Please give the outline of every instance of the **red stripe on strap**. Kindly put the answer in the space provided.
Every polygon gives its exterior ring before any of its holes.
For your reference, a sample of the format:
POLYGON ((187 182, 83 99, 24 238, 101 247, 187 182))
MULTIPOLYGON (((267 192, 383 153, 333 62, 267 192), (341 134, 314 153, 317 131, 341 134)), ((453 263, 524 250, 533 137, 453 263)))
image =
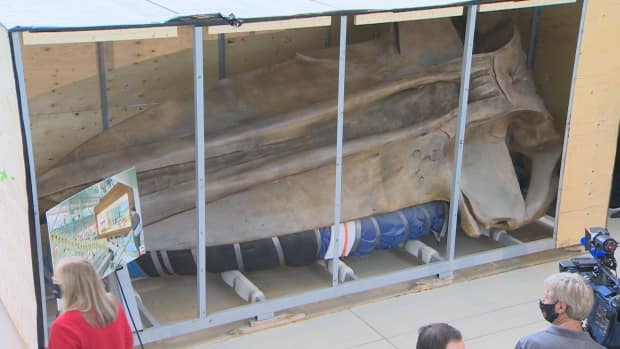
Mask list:
POLYGON ((345 252, 347 248, 348 244, 348 228, 346 223, 344 223, 344 243, 342 247, 342 249, 341 256, 345 256, 345 252))

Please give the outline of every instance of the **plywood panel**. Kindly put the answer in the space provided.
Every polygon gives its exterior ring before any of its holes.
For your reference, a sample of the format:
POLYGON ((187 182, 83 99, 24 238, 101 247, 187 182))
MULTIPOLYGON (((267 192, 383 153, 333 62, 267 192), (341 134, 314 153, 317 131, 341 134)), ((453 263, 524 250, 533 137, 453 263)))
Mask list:
POLYGON ((106 68, 111 69, 119 68, 134 64, 150 59, 188 49, 192 48, 192 35, 193 31, 191 27, 179 27, 177 31, 177 37, 164 39, 150 40, 142 40, 120 41, 110 43, 106 50, 110 50, 110 54, 106 60, 106 68))
POLYGON ((84 43, 129 40, 151 39, 160 38, 169 38, 177 36, 177 27, 155 27, 153 28, 140 28, 118 29, 78 31, 50 32, 24 32, 22 35, 24 45, 39 45, 84 43))
POLYGON ((587 226, 605 226, 613 170, 620 111, 618 100, 620 93, 620 86, 615 82, 620 81, 620 61, 616 59, 620 54, 620 46, 613 44, 620 29, 620 3, 614 0, 590 1, 587 9, 573 98, 573 102, 567 135, 567 145, 563 170, 557 231, 558 246, 574 245, 583 233, 583 228, 587 226))
MULTIPOLYGON (((347 43, 348 45, 368 40, 392 32, 394 24, 392 23, 388 23, 356 26, 351 20, 348 20, 347 25, 347 43)), ((340 17, 333 18, 331 26, 328 33, 331 46, 338 46, 339 42, 340 22, 340 17)))
MULTIPOLYGON (((575 49, 577 42, 581 4, 574 4, 554 7, 543 8, 541 13, 540 24, 535 60, 534 75, 538 93, 542 96, 548 109, 554 116, 558 128, 564 130, 568 108, 568 104, 574 64, 575 49)), ((527 24, 529 25, 529 18, 527 24)))
POLYGON ((99 78, 95 75, 54 89, 49 92, 29 99, 30 112, 32 116, 43 114, 57 114, 71 112, 78 112, 86 110, 100 109, 101 102, 99 92, 99 78))
MULTIPOLYGON (((108 71, 107 77, 108 99, 110 109, 110 118, 118 122, 132 115, 127 113, 119 114, 125 106, 129 110, 139 110, 138 106, 146 109, 184 92, 190 93, 193 89, 193 61, 192 50, 186 49, 175 53, 149 59, 138 63, 108 71)), ((217 73, 217 66, 210 55, 205 71, 209 71, 210 80, 214 80, 217 73)))
POLYGON ((331 17, 327 16, 317 17, 299 18, 259 22, 249 22, 239 27, 228 25, 217 25, 208 27, 208 34, 218 34, 239 33, 244 32, 282 30, 304 28, 327 26, 331 25, 331 17))
POLYGON ((102 128, 101 113, 98 109, 89 111, 72 112, 53 114, 41 114, 32 119, 31 123, 35 161, 39 171, 36 173, 41 173, 60 160, 66 155, 68 149, 73 149, 100 132, 102 128))
POLYGON ((480 12, 496 11, 522 8, 540 6, 558 5, 563 4, 572 3, 576 0, 522 0, 517 2, 515 1, 505 1, 501 2, 484 4, 480 5, 480 12))
POLYGON ((29 210, 25 168, 24 157, 22 146, 21 130, 13 68, 8 34, 4 27, 0 26, 0 148, 2 152, 0 159, 0 223, 0 274, 2 278, 0 284, 0 300, 5 306, 10 318, 22 339, 28 348, 37 348, 37 312, 30 242, 30 234, 28 214, 29 210))
POLYGON ((571 211, 561 211, 560 214, 561 219, 557 223, 557 246, 569 246, 579 244, 579 239, 583 236, 585 227, 606 226, 600 222, 605 222, 607 218, 607 204, 600 206, 596 205, 578 209, 571 211))
POLYGON ((418 20, 451 17, 463 15, 463 7, 449 7, 447 8, 442 8, 423 10, 399 12, 384 12, 358 15, 354 16, 354 25, 362 25, 382 23, 393 22, 418 20))
POLYGON ((97 65, 96 44, 89 43, 87 44, 59 45, 31 46, 22 46, 23 59, 27 89, 30 98, 46 93, 52 92, 59 88, 92 76, 96 76, 97 72, 97 65))

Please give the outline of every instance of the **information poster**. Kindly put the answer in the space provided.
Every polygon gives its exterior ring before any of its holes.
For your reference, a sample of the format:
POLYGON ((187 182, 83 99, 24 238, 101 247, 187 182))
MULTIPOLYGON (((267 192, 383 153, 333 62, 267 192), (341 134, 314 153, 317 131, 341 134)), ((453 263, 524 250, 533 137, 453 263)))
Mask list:
POLYGON ((62 259, 69 256, 82 256, 88 258, 93 264, 98 273, 102 278, 113 272, 118 267, 128 263, 145 253, 136 171, 133 168, 108 178, 83 190, 62 202, 46 212, 53 266, 54 270, 62 259))

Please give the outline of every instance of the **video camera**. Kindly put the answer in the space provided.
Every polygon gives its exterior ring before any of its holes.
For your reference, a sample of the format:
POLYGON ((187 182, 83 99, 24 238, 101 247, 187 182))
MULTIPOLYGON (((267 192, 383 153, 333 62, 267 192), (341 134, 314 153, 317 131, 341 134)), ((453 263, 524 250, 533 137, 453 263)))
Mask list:
POLYGON ((610 236, 609 232, 606 228, 594 227, 585 229, 585 235, 580 242, 592 257, 578 257, 558 263, 560 272, 566 272, 579 273, 589 282, 594 292, 594 306, 587 319, 587 329, 594 340, 609 349, 620 349, 620 284, 616 272, 617 263, 614 254, 618 246, 617 241, 610 236))

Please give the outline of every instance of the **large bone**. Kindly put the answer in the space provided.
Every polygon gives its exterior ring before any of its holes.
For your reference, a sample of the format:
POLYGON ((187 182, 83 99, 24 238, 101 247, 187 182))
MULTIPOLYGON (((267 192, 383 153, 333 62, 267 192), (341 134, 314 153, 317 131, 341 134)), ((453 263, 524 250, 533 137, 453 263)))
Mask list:
MULTIPOLYGON (((335 151, 337 51, 327 49, 222 81, 206 92, 207 245, 217 245, 282 235, 333 224, 333 200, 335 151)), ((449 200, 461 59, 451 59, 461 47, 437 48, 436 56, 444 60, 429 65, 429 54, 415 55, 416 44, 398 53, 390 38, 350 46, 348 53, 345 111, 342 220, 351 220, 435 200, 449 200)), ((559 154, 559 137, 526 69, 517 32, 513 30, 512 38, 495 52, 474 54, 463 170, 461 212, 463 230, 473 237, 495 228, 515 229, 535 219, 543 213, 554 195, 553 173, 559 154), (512 163, 510 151, 517 151, 529 157, 532 163, 530 186, 524 199, 512 163)), ((147 246, 151 250, 195 247, 195 200, 192 96, 186 94, 136 116, 107 130, 79 147, 60 163, 39 178, 39 194, 49 203, 59 202, 87 185, 132 166, 137 166, 147 246)), ((446 37, 459 38, 449 21, 438 21, 432 26, 446 37)), ((401 39, 401 43, 417 43, 420 51, 425 49, 424 39, 412 34, 409 40, 401 39)), ((407 38, 407 31, 401 29, 400 36, 407 38)))

